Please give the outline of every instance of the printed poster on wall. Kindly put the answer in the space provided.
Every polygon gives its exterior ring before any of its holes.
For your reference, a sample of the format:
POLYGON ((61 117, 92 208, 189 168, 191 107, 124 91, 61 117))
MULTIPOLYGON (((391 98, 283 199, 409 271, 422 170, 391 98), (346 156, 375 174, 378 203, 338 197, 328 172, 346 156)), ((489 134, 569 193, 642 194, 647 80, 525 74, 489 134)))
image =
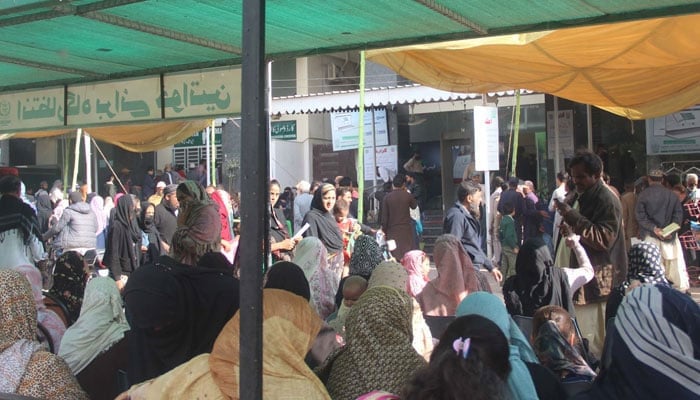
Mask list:
POLYGON ((475 170, 480 171, 499 171, 499 139, 498 116, 498 108, 487 106, 474 106, 474 130, 475 160, 475 170))
POLYGON ((646 120, 646 132, 647 154, 651 155, 666 154, 683 154, 700 152, 700 105, 680 111, 662 117, 646 120))
MULTIPOLYGON (((333 146, 333 151, 357 149, 359 144, 359 112, 355 111, 351 112, 334 112, 330 114, 333 146)), ((372 119, 374 117, 375 136, 376 140, 375 146, 385 146, 389 144, 386 110, 382 109, 373 111, 364 111, 364 147, 371 147, 373 142, 372 119)))
POLYGON ((566 166, 565 159, 571 159, 575 153, 573 121, 573 110, 559 110, 559 138, 558 142, 559 148, 557 149, 555 145, 555 136, 554 111, 547 112, 547 139, 548 159, 555 160, 555 153, 559 158, 559 166, 560 170, 564 170, 566 166))
POLYGON ((363 162, 364 166, 364 178, 366 181, 375 179, 375 171, 380 172, 376 179, 385 181, 393 179, 398 170, 398 154, 396 145, 386 146, 378 147, 375 149, 377 169, 375 168, 374 159, 372 156, 372 148, 364 148, 364 158, 363 162))

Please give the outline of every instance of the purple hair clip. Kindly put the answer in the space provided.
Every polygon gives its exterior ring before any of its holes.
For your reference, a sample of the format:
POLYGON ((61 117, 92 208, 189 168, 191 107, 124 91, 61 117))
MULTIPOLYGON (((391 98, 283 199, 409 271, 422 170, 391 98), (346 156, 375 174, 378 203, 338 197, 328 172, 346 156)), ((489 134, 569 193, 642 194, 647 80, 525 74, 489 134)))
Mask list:
POLYGON ((471 339, 469 338, 460 338, 462 337, 455 339, 453 343, 453 348, 459 357, 461 352, 462 358, 466 359, 468 356, 470 345, 471 339))

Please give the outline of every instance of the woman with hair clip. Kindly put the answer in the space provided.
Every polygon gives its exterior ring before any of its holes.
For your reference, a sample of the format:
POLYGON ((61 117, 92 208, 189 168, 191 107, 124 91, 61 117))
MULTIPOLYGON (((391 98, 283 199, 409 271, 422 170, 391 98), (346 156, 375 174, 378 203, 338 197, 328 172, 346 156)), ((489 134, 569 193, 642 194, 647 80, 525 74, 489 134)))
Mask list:
POLYGON ((431 356, 429 365, 415 373, 412 379, 405 387, 402 399, 407 400, 448 399, 505 399, 511 397, 506 382, 511 370, 508 341, 496 324, 486 318, 476 315, 469 315, 457 319, 449 325, 431 356))

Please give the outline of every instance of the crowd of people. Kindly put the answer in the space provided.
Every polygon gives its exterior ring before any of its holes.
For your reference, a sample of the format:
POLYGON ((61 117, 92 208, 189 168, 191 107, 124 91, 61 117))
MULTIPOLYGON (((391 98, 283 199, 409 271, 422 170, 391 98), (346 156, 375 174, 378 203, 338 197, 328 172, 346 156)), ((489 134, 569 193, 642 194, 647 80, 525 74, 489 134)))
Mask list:
MULTIPOLYGON (((446 211, 442 235, 436 240, 432 256, 419 249, 418 217, 410 215, 420 203, 405 175, 397 174, 381 202, 379 226, 367 226, 356 220, 358 191, 349 178, 301 183, 288 191, 276 180, 269 181, 269 228, 271 265, 263 274, 263 398, 346 399, 636 399, 700 397, 700 307, 686 294, 688 278, 684 258, 692 253, 679 242, 695 215, 695 187, 686 188, 686 208, 655 170, 647 174, 648 187, 635 193, 636 236, 627 242, 628 225, 621 200, 602 180, 603 164, 597 154, 582 152, 572 159, 569 172, 558 174, 559 185, 548 204, 536 195, 533 184, 511 177, 490 194, 470 179, 458 185, 456 204, 446 211), (557 234, 552 233, 551 211, 558 216, 557 234), (493 216, 482 213, 486 202, 491 201, 493 216), (501 283, 503 297, 490 292, 501 283), (486 228, 495 233, 487 244, 486 228)), ((241 352, 237 242, 246 229, 235 224, 235 208, 227 192, 188 179, 169 184, 156 178, 153 193, 146 199, 126 194, 103 197, 77 190, 67 195, 36 193, 34 203, 23 195, 21 178, 11 173, 0 178, 0 249, 7 255, 0 266, 0 392, 52 399, 238 399, 241 352), (105 246, 102 260, 91 261, 90 250, 100 249, 100 236, 105 246)))

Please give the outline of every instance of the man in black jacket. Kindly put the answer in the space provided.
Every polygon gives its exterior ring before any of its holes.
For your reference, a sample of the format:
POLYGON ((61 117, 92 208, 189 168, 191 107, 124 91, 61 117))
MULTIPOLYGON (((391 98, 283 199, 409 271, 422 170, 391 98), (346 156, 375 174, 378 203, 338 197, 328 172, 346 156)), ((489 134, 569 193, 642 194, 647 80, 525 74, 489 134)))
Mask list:
POLYGON ((164 196, 161 204, 157 205, 155 209, 154 222, 156 228, 160 234, 165 245, 162 250, 166 255, 169 251, 169 247, 174 233, 177 228, 177 219, 179 204, 176 194, 178 184, 169 184, 164 190, 164 196))

